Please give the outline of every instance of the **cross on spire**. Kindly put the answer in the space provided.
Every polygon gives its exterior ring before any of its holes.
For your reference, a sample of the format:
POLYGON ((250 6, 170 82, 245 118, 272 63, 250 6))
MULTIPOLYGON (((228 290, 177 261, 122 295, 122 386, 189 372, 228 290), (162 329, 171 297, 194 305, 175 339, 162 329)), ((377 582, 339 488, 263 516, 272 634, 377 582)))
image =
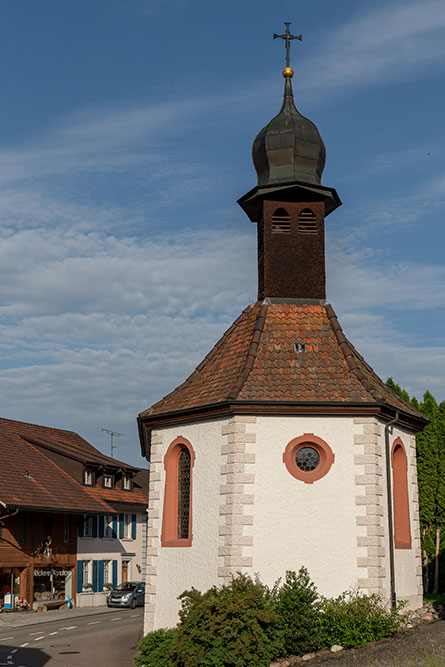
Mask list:
POLYGON ((273 39, 280 38, 285 39, 286 59, 286 67, 290 67, 289 61, 290 59, 290 41, 296 39, 302 41, 302 34, 298 35, 291 35, 289 27, 291 24, 291 22, 285 22, 286 30, 285 34, 280 35, 275 33, 274 32, 273 39))

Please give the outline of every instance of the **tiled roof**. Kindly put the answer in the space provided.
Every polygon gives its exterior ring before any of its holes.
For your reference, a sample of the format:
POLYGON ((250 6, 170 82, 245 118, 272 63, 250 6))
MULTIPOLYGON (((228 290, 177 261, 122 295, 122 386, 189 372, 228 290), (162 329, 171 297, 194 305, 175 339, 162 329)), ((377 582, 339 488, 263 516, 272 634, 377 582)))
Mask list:
POLYGON ((303 403, 386 404, 424 421, 424 416, 392 392, 379 378, 345 337, 331 306, 299 304, 262 304, 257 302, 246 309, 187 380, 176 389, 147 410, 141 413, 141 418, 231 401, 303 403), (295 347, 299 343, 305 345, 305 351, 296 351, 295 347))
MULTIPOLYGON (((101 455, 95 448, 73 432, 56 429, 0 418, 0 500, 8 506, 12 506, 70 512, 101 513, 111 513, 115 510, 109 503, 108 491, 116 502, 147 503, 148 493, 137 486, 133 492, 125 492, 118 489, 88 488, 79 483, 46 455, 44 447, 33 443, 40 441, 51 444, 51 449, 56 449, 55 445, 60 444, 59 454, 72 443, 77 447, 76 458, 80 458, 82 443, 85 443, 85 460, 90 460, 92 452, 101 455)), ((125 468, 132 469, 131 465, 123 464, 125 468)))
POLYGON ((137 470, 135 467, 103 454, 92 445, 75 432, 66 430, 0 418, 0 425, 6 425, 9 421, 11 425, 9 428, 14 430, 27 440, 38 446, 47 447, 59 453, 83 462, 101 465, 112 468, 124 468, 130 470, 137 470))

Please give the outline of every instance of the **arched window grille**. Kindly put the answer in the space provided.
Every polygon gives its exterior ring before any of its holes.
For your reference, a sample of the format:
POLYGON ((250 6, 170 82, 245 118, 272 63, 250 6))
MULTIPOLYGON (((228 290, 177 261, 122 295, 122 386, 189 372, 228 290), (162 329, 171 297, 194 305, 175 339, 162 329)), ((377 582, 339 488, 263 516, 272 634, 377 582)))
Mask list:
POLYGON ((192 471, 195 457, 193 449, 190 443, 186 438, 178 437, 171 443, 164 457, 165 481, 162 522, 161 545, 165 547, 178 547, 191 546, 192 540, 192 471))
POLYGON ((284 233, 288 233, 291 231, 290 222, 290 217, 288 213, 284 208, 280 207, 281 208, 276 209, 272 216, 272 232, 284 233))
POLYGON ((188 449, 185 446, 179 454, 178 463, 178 480, 177 535, 177 539, 185 539, 189 537, 190 509, 190 495, 191 473, 191 457, 188 449))
POLYGON ((304 208, 300 213, 298 217, 298 231, 305 233, 317 233, 317 221, 316 216, 312 210, 308 208, 304 208))
POLYGON ((402 439, 398 438, 393 443, 391 459, 393 474, 393 503, 394 525, 394 544, 396 549, 411 549, 411 536, 407 469, 407 459, 402 439))

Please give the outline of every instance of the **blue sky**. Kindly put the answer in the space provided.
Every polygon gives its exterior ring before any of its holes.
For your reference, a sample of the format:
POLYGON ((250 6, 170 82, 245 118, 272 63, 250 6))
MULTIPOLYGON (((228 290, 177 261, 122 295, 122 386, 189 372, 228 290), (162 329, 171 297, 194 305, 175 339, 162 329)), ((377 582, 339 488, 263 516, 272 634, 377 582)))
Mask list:
POLYGON ((445 202, 444 130, 445 84, 445 8, 442 0, 368 1, 343 0, 211 2, 200 0, 39 0, 0 1, 0 288, 0 400, 2 416, 75 430, 108 454, 109 440, 102 427, 122 432, 116 456, 140 465, 135 415, 180 383, 202 358, 242 309, 256 298, 256 230, 235 202, 256 183, 250 148, 257 132, 278 112, 282 99, 284 44, 271 38, 290 20, 293 33, 303 33, 303 42, 293 42, 294 91, 297 108, 316 123, 328 149, 323 184, 337 188, 344 205, 327 219, 327 293, 347 335, 383 379, 390 375, 419 398, 429 388, 439 400, 445 399, 445 286, 443 213, 445 202))

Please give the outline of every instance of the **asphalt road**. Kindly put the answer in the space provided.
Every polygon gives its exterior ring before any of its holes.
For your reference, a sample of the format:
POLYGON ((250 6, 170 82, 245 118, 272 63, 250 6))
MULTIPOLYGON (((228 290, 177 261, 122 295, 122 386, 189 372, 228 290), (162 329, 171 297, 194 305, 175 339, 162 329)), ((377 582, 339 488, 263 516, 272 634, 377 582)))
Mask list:
POLYGON ((110 613, 93 615, 12 628, 4 628, 0 637, 0 666, 17 667, 86 667, 90 665, 97 667, 134 667, 133 659, 137 652, 136 647, 142 635, 143 609, 123 609, 110 613))

